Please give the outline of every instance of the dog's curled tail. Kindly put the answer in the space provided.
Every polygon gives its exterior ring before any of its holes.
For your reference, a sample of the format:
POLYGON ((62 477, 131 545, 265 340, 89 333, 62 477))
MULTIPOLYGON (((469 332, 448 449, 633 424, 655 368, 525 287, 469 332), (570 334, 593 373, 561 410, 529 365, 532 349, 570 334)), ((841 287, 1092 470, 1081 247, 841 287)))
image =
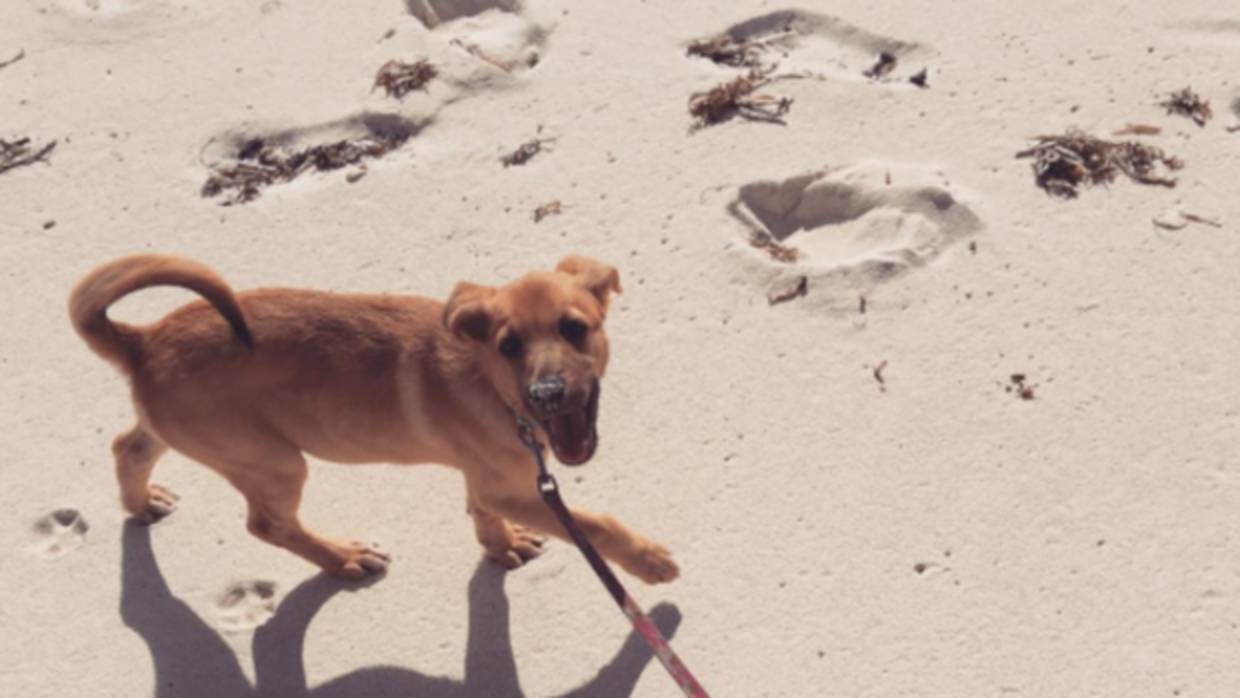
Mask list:
POLYGON ((69 305, 70 316, 75 329, 93 351, 131 373, 138 358, 141 336, 137 328, 121 323, 113 323, 107 316, 108 307, 128 294, 152 286, 177 286, 196 292, 210 303, 226 320, 240 341, 249 349, 253 346, 252 337, 236 298, 226 283, 209 268, 191 260, 165 255, 146 254, 125 257, 103 265, 86 276, 76 287, 70 296, 69 305))

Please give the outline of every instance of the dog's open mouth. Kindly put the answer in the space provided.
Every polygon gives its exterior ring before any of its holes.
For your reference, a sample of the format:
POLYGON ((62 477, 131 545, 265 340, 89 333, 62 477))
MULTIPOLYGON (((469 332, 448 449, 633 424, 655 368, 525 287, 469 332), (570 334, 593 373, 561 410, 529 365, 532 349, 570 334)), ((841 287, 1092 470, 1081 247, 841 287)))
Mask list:
POLYGON ((600 388, 597 380, 592 385, 590 395, 585 404, 539 420, 549 439, 550 445, 557 459, 565 465, 574 466, 584 464, 593 456, 598 442, 596 425, 600 388))

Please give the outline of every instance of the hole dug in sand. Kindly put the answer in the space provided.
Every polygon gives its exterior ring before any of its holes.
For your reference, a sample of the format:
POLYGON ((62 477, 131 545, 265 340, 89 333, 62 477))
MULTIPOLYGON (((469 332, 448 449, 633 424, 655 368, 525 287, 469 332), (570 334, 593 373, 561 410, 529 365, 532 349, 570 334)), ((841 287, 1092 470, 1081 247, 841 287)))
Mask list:
POLYGON ((857 292, 864 292, 911 269, 924 267, 953 245, 978 233, 984 225, 968 206, 958 201, 941 173, 929 169, 872 162, 814 173, 779 181, 759 181, 742 186, 729 211, 749 229, 750 257, 760 259, 773 290, 805 276, 810 296, 826 293, 829 304, 855 309, 857 292))
POLYGON ((520 0, 405 0, 406 10, 429 29, 434 29, 442 24, 459 18, 474 16, 493 10, 511 13, 517 13, 521 8, 520 0))
POLYGON ((865 71, 872 67, 880 54, 890 55, 897 63, 893 71, 912 74, 921 67, 906 64, 905 60, 927 53, 920 45, 873 33, 836 17, 802 10, 790 9, 768 13, 732 25, 720 34, 702 38, 692 43, 689 49, 690 55, 701 55, 722 64, 752 66, 778 64, 781 74, 798 73, 857 81, 866 80, 865 71))
POLYGON ((538 18, 534 9, 519 0, 406 0, 406 8, 430 33, 423 32, 416 40, 431 47, 431 60, 442 72, 443 81, 469 92, 505 84, 508 78, 534 67, 540 62, 544 47, 554 29, 554 22, 538 18))

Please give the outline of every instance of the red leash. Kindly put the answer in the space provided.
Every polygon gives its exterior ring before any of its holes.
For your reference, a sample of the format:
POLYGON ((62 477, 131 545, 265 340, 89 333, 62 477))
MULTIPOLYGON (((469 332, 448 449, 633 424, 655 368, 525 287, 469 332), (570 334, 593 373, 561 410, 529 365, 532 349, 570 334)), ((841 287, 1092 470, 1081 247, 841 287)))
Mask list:
POLYGON ((669 674, 688 698, 709 698, 709 695, 675 653, 667 640, 627 592, 619 580, 582 531, 561 498, 556 480, 547 470, 542 445, 535 439, 532 426, 524 418, 517 416, 518 432, 523 445, 533 454, 539 466, 538 487, 541 497, 566 530, 611 596, 669 674))

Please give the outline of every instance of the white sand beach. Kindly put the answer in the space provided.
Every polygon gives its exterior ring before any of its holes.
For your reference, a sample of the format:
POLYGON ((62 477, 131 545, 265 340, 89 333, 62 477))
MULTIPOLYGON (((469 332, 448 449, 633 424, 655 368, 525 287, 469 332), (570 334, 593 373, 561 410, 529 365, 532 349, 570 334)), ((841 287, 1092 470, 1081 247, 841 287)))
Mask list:
MULTIPOLYGON (((0 140, 32 162, 0 169, 1 392, 5 454, 0 466, 0 696, 679 696, 571 544, 553 540, 542 557, 507 575, 481 559, 459 474, 446 468, 312 463, 301 516, 319 530, 379 542, 394 558, 387 575, 362 587, 324 579, 312 565, 245 532, 245 502, 220 476, 174 452, 162 458, 153 478, 182 496, 176 513, 150 527, 126 523, 108 446, 134 419, 126 380, 74 335, 65 307, 72 286, 98 263, 151 250, 203 261, 238 289, 277 286, 446 297, 457 281, 499 284, 578 252, 616 265, 624 287, 607 320, 612 360, 603 385, 598 455, 581 469, 552 466, 570 503, 612 514, 671 549, 683 574, 668 586, 622 577, 712 696, 990 697, 1230 696, 1240 682, 1240 129, 1240 16, 1240 6, 1215 0, 1044 2, 599 2, 488 0, 8 0, 0 14, 0 140), (1180 163, 1173 187, 1118 177, 1064 198, 1038 187, 1026 147, 1070 129, 1159 149, 1180 163), (204 183, 257 140, 289 152, 356 138, 386 141, 385 152, 332 171, 310 170, 234 204, 235 189, 204 197, 204 183), (689 43, 730 30, 770 81, 744 98, 767 95, 718 123, 693 128, 689 98, 750 70, 686 54, 689 43), (384 63, 426 59, 438 74, 400 100, 372 84, 384 63), (1211 104, 1203 126, 1158 104, 1186 87, 1211 104), (500 160, 532 140, 540 151, 521 164, 500 160), (882 52, 896 60, 889 73, 866 77, 882 52)), ((159 288, 125 298, 112 315, 133 322, 153 321, 193 296, 159 288)))

